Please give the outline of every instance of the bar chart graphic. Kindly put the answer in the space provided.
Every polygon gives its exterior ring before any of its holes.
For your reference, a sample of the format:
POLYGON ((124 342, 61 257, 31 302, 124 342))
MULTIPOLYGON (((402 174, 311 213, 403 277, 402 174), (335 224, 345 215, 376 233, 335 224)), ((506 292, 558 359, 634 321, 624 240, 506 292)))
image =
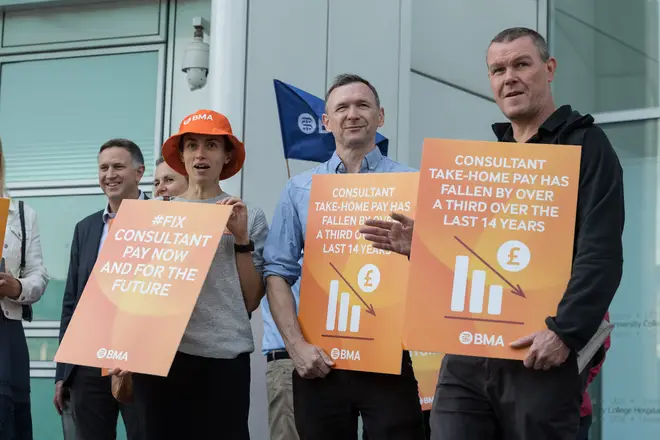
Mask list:
MULTIPOLYGON (((469 256, 458 255, 456 258, 451 301, 451 310, 454 312, 465 312, 466 304, 469 264, 469 256)), ((473 270, 472 275, 468 308, 470 313, 482 314, 484 311, 486 280, 486 271, 480 270, 473 270)), ((490 285, 488 294, 487 315, 500 315, 502 311, 502 302, 503 286, 499 285, 490 285)))
MULTIPOLYGON (((504 286, 497 284, 487 285, 487 271, 478 269, 470 271, 470 255, 457 255, 455 259, 451 295, 450 310, 457 313, 468 312, 474 316, 446 316, 446 318, 451 319, 479 321, 523 325, 523 322, 497 319, 503 313, 503 304, 504 286), (477 318, 473 315, 483 315, 477 318)), ((454 237, 480 261, 486 265, 492 272, 512 287, 512 294, 525 298, 524 293, 519 286, 514 286, 500 275, 497 271, 457 237, 454 237)))
POLYGON ((330 286, 326 324, 326 331, 332 331, 337 330, 341 332, 346 332, 347 330, 352 333, 359 333, 361 307, 357 305, 350 306, 350 294, 346 292, 341 293, 341 300, 339 294, 339 280, 331 280, 330 286), (339 307, 339 315, 337 320, 337 310, 339 307), (349 324, 349 308, 350 310, 350 327, 349 324))
MULTIPOLYGON (((330 265, 337 274, 340 279, 336 279, 330 280, 328 295, 328 302, 326 315, 325 332, 339 332, 344 334, 323 334, 320 336, 331 338, 369 340, 375 340, 371 337, 359 336, 362 313, 362 305, 365 309, 365 313, 376 316, 375 310, 372 304, 368 304, 362 296, 353 287, 337 268, 331 262, 330 265), (341 281, 349 289, 340 292, 341 281), (362 304, 351 304, 352 300, 353 297, 353 302, 358 299, 362 304)), ((374 270, 378 270, 374 265, 374 270)))

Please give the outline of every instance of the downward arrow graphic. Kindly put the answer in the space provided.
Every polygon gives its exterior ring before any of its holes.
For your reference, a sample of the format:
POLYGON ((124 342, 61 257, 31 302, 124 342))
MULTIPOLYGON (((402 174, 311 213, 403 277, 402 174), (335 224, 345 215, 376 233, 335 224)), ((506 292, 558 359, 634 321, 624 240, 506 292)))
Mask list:
POLYGON ((373 305, 367 303, 345 278, 335 266, 330 261, 330 265, 335 271, 338 275, 353 292, 360 300, 365 306, 366 310, 366 313, 368 313, 374 316, 376 316, 375 311, 373 305))
POLYGON ((492 266, 487 262, 473 250, 468 246, 459 238, 456 236, 453 237, 470 252, 492 271, 507 284, 512 288, 511 293, 512 293, 523 298, 526 298, 525 294, 520 285, 515 285, 515 286, 502 275, 492 266))

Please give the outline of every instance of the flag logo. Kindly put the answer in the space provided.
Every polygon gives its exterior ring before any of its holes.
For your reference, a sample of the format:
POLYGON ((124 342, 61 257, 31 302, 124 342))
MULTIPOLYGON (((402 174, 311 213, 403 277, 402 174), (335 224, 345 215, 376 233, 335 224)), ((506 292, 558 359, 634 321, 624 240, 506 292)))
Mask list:
POLYGON ((316 121, 314 117, 308 113, 301 113, 298 118, 298 126, 301 132, 307 135, 314 133, 316 130, 316 121))

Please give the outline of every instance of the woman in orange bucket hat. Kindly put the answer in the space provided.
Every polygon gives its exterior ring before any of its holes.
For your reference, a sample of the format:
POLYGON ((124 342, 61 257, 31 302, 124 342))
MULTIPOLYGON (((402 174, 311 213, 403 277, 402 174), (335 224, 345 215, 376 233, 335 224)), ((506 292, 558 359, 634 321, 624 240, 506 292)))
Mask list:
POLYGON ((213 261, 167 377, 133 373, 134 402, 146 440, 225 438, 235 440, 249 440, 248 419, 250 399, 250 353, 255 349, 248 315, 257 308, 264 293, 262 252, 268 229, 266 218, 262 210, 225 193, 219 183, 239 172, 245 160, 245 146, 233 135, 230 123, 224 115, 210 110, 200 110, 182 120, 178 133, 170 137, 162 146, 162 156, 171 168, 189 179, 188 190, 170 200, 177 202, 224 204, 234 207, 227 226, 229 233, 223 235, 213 261))

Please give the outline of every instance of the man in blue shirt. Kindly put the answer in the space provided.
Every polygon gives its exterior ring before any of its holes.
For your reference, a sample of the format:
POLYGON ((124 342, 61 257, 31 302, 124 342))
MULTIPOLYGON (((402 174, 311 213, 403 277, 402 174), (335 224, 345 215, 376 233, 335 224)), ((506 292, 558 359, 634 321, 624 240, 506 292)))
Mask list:
MULTIPOLYGON (((307 342, 303 337, 297 317, 299 290, 297 283, 300 277, 312 174, 391 172, 415 171, 382 155, 375 142, 377 129, 384 124, 384 113, 376 90, 368 81, 356 75, 345 74, 338 76, 326 94, 326 112, 323 116, 324 126, 335 136, 336 150, 331 159, 311 170, 290 179, 282 193, 272 221, 272 225, 264 250, 265 265, 264 276, 267 281, 267 300, 262 303, 265 326, 264 344, 267 351, 285 347, 293 368, 292 381, 295 422, 301 440, 343 439, 356 437, 358 415, 362 416, 365 428, 373 439, 424 440, 423 418, 418 396, 418 389, 409 354, 404 352, 401 375, 391 375, 331 369, 335 364, 322 349, 307 342), (272 325, 271 315, 278 327, 272 325)), ((288 356, 280 351, 273 358, 288 356)))

